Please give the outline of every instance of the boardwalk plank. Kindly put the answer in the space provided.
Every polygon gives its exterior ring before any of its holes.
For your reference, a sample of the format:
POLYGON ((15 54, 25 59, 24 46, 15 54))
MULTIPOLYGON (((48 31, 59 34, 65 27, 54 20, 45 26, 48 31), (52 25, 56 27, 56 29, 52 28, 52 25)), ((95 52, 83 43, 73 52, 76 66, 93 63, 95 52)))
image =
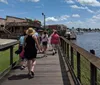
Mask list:
POLYGON ((42 54, 38 54, 37 63, 35 69, 35 77, 31 79, 28 79, 27 73, 27 71, 28 73, 27 68, 24 70, 17 69, 12 71, 4 80, 1 84, 2 85, 69 85, 69 80, 68 82, 67 80, 68 83, 63 83, 63 80, 61 70, 60 63, 59 59, 58 54, 54 55, 55 56, 51 55, 50 56, 50 52, 48 52, 48 57, 42 57, 41 58, 42 54))

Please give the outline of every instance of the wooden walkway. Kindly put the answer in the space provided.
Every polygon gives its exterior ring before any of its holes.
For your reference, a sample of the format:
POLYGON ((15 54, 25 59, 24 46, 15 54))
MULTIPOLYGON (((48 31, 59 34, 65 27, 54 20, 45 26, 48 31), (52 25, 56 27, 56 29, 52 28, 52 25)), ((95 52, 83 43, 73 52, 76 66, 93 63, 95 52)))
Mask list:
POLYGON ((52 51, 48 51, 47 54, 48 52, 48 57, 42 57, 43 54, 38 54, 37 57, 37 63, 35 67, 35 74, 34 78, 30 79, 28 78, 27 73, 28 73, 27 68, 25 70, 21 70, 18 68, 14 69, 3 79, 1 84, 0 85, 75 85, 72 82, 71 77, 69 73, 68 67, 67 69, 65 69, 63 64, 64 64, 60 58, 58 54, 58 53, 54 55, 52 55, 52 51))

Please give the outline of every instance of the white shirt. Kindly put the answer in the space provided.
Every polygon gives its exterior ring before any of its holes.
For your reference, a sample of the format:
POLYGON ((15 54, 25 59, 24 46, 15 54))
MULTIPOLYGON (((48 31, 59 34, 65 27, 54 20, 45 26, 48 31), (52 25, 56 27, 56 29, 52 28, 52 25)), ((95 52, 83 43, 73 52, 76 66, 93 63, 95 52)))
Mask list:
POLYGON ((47 42, 48 40, 48 35, 46 34, 45 36, 43 33, 42 38, 42 42, 47 42))

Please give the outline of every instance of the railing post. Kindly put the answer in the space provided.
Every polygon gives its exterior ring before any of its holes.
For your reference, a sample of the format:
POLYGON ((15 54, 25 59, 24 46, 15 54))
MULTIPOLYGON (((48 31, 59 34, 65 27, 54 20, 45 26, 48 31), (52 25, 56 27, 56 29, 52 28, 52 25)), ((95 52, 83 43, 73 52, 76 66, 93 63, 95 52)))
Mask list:
POLYGON ((63 40, 64 42, 64 40, 62 38, 62 50, 64 50, 64 47, 63 49, 64 46, 63 40))
POLYGON ((66 55, 66 42, 64 42, 64 55, 66 55))
POLYGON ((63 41, 63 53, 64 51, 64 39, 63 41))
POLYGON ((69 44, 67 42, 67 56, 69 60, 69 44))
POLYGON ((71 65, 74 70, 74 68, 73 57, 73 48, 71 46, 71 65))
POLYGON ((11 46, 10 49, 10 65, 14 64, 13 63, 13 46, 11 46))
POLYGON ((70 40, 70 34, 68 34, 68 40, 70 40))
POLYGON ((61 48, 62 46, 62 38, 60 38, 61 44, 61 48))
POLYGON ((77 52, 77 76, 80 82, 81 82, 81 78, 79 77, 81 77, 81 73, 80 64, 80 53, 77 52))
POLYGON ((67 49, 66 45, 66 41, 65 44, 65 55, 67 54, 66 47, 67 49))
MULTIPOLYGON (((91 80, 90 85, 97 85, 97 69, 91 62, 90 65, 90 73, 91 75, 90 76, 91 80)), ((95 51, 94 50, 90 50, 90 53, 95 54, 95 51)))
POLYGON ((65 42, 63 40, 63 52, 65 55, 65 42))

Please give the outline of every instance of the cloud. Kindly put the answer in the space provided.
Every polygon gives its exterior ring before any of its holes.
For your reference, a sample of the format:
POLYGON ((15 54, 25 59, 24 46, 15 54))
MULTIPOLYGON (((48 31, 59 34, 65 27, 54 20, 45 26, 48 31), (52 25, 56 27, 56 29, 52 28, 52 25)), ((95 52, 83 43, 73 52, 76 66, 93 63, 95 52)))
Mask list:
POLYGON ((84 7, 80 7, 76 5, 72 5, 69 7, 77 9, 84 9, 84 7))
POLYGON ((80 17, 80 15, 78 14, 73 14, 72 17, 80 17))
POLYGON ((29 0, 27 1, 35 2, 39 2, 41 0, 29 0))
POLYGON ((91 13, 95 13, 95 12, 91 10, 87 7, 80 6, 80 7, 76 5, 73 5, 69 7, 76 9, 81 9, 86 10, 91 13))
POLYGON ((0 0, 0 2, 7 4, 8 4, 8 1, 6 0, 0 0))
POLYGON ((96 15, 91 18, 95 20, 95 21, 100 20, 100 14, 96 15))
POLYGON ((74 1, 70 0, 65 0, 65 2, 67 2, 69 4, 74 4, 74 1))
POLYGON ((34 6, 36 8, 41 8, 45 6, 42 4, 34 6))
POLYGON ((95 15, 91 17, 93 18, 87 19, 87 22, 95 23, 93 22, 98 23, 100 22, 100 14, 97 14, 99 15, 95 15))
POLYGON ((68 25, 67 26, 72 28, 73 27, 77 28, 78 27, 82 27, 83 26, 84 27, 83 23, 84 25, 84 22, 80 20, 76 20, 78 21, 69 21, 64 23, 68 25))
POLYGON ((59 17, 50 17, 46 18, 47 23, 48 22, 52 21, 53 22, 63 21, 68 19, 70 16, 66 15, 63 15, 59 17))
POLYGON ((54 17, 49 17, 47 18, 46 19, 47 22, 51 21, 55 22, 59 20, 54 17))
POLYGON ((85 5, 96 6, 100 6, 100 2, 96 0, 77 0, 80 4, 85 5))
POLYGON ((87 7, 85 7, 86 10, 91 13, 95 13, 95 12, 91 10, 87 7))
MULTIPOLYGON (((90 18, 83 20, 85 21, 77 20, 70 21, 63 23, 66 25, 71 28, 73 27, 76 28, 78 27, 83 28, 100 28, 100 22, 99 24, 100 20, 100 14, 96 15, 95 15, 90 18)), ((79 17, 79 19, 80 19, 80 18, 79 17)))
POLYGON ((67 23, 71 28, 71 24, 72 25, 76 27, 83 27, 81 28, 85 27, 86 29, 86 27, 91 28, 96 28, 96 27, 100 28, 100 23, 99 25, 100 19, 100 14, 96 15, 95 15, 90 18, 89 18, 84 21, 79 21, 81 20, 74 21, 69 23, 68 21, 67 23), (88 25, 88 23, 89 23, 89 24, 88 25))
POLYGON ((41 0, 19 0, 22 2, 30 1, 31 2, 39 2, 41 0))
POLYGON ((59 17, 59 20, 67 20, 67 18, 71 17, 67 15, 63 15, 59 17))

